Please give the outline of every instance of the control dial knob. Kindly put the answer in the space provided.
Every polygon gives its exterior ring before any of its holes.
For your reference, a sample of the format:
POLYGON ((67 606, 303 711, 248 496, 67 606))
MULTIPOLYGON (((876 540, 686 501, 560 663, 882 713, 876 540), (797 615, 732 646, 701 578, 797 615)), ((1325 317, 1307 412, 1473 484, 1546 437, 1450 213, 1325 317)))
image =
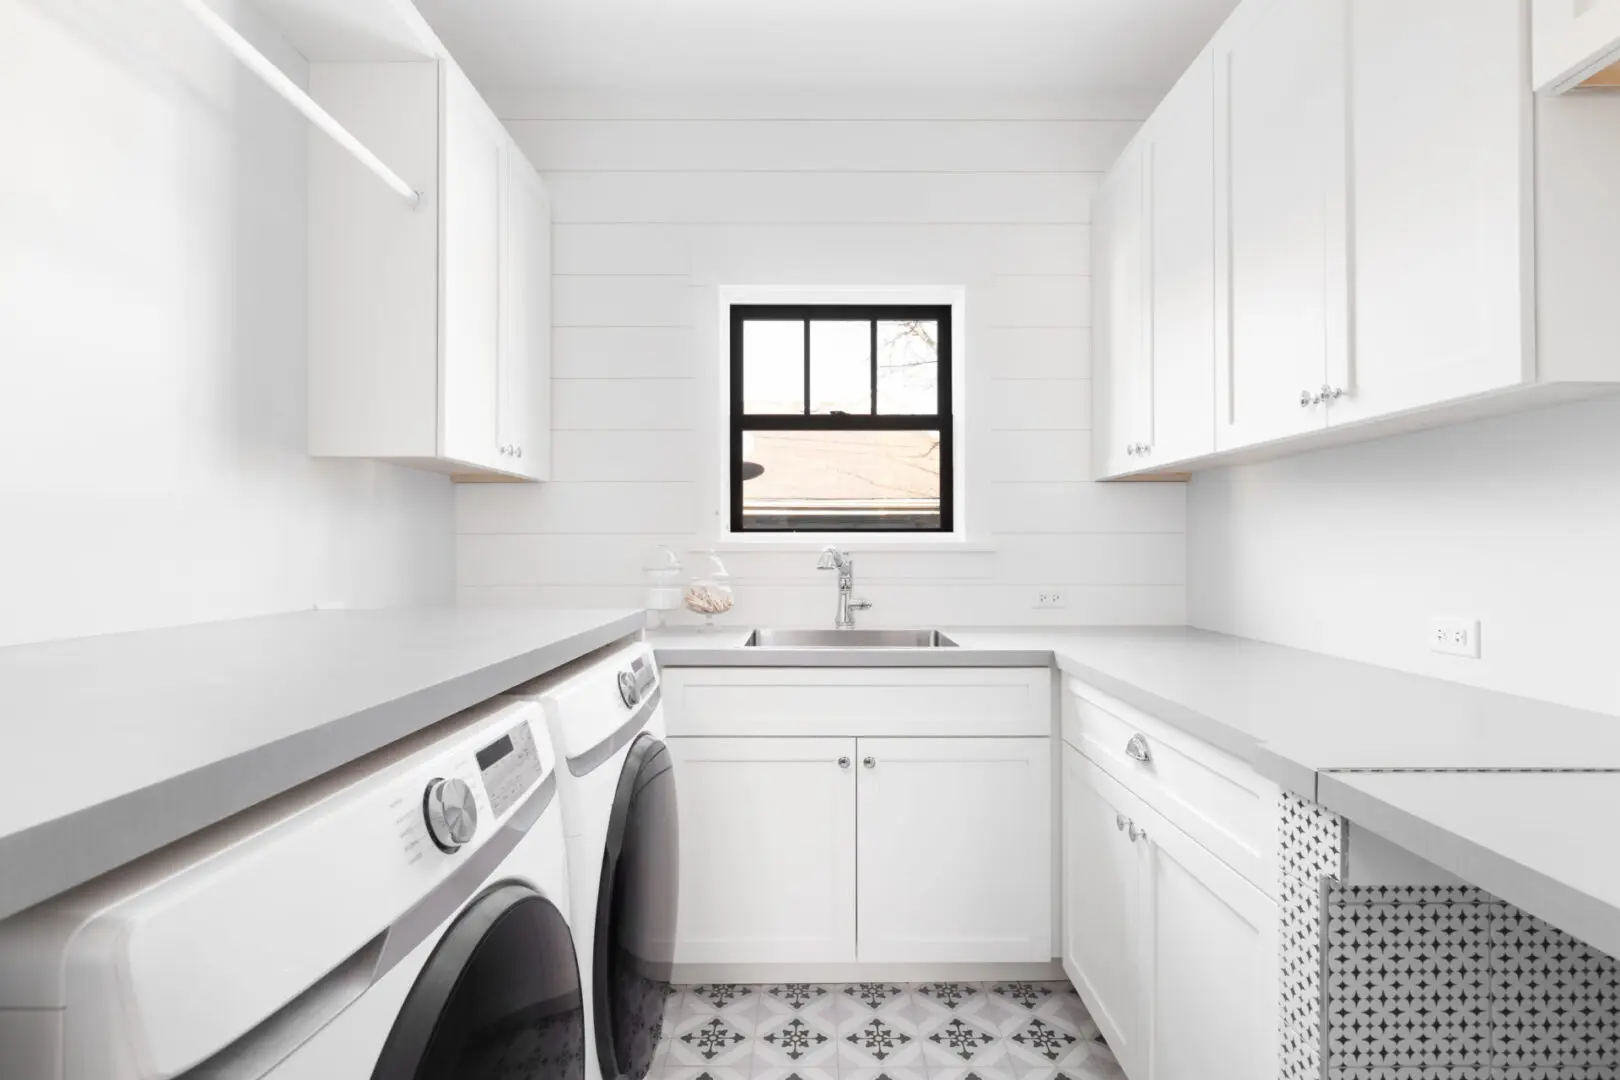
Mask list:
POLYGON ((456 779, 435 779, 429 783, 424 796, 424 814, 429 835, 440 849, 446 852, 453 852, 472 839, 477 827, 478 813, 473 791, 466 782, 456 779))

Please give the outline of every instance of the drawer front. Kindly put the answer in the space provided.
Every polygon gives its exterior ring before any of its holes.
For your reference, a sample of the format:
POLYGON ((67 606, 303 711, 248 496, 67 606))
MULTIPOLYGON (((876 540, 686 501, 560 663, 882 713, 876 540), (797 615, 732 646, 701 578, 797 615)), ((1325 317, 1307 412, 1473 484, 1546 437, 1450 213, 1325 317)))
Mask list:
POLYGON ((1065 684, 1062 727, 1064 739, 1269 896, 1277 896, 1277 845, 1278 787, 1258 775, 1246 762, 1071 678, 1065 684))
POLYGON ((672 668, 663 669, 665 713, 671 736, 1050 736, 1053 732, 1051 674, 1048 669, 830 668, 672 668))

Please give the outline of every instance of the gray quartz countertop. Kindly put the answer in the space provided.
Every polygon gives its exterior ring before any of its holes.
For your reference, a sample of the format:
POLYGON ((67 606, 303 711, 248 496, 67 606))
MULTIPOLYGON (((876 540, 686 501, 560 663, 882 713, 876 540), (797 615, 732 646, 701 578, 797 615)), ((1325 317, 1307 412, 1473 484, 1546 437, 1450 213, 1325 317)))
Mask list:
POLYGON ((1620 768, 1620 721, 1615 717, 1308 652, 1184 627, 983 630, 944 628, 960 647, 918 650, 757 649, 741 647, 747 629, 649 634, 664 665, 748 664, 785 666, 916 663, 980 666, 993 656, 1055 665, 1060 671, 1253 763, 1262 774, 1296 793, 1314 798, 1318 773, 1338 769, 1471 769, 1620 768))
POLYGON ((7 797, 0 804, 0 919, 251 806, 642 628, 642 612, 618 610, 447 609, 315 611, 13 647, 0 649, 0 757, 5 763, 7 797))
POLYGON ((1386 772, 1323 774, 1318 799, 1330 809, 1480 887, 1548 921, 1611 955, 1620 956, 1620 868, 1612 854, 1613 822, 1620 818, 1620 772, 1386 772))

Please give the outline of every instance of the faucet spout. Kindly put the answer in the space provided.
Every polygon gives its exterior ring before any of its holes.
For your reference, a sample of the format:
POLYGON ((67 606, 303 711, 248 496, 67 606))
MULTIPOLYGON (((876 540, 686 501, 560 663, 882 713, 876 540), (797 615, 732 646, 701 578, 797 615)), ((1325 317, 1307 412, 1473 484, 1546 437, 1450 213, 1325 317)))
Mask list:
POLYGON ((853 560, 848 554, 830 546, 823 549, 818 558, 817 567, 824 570, 836 570, 838 574, 838 606, 835 622, 835 629, 852 629, 854 625, 853 611, 870 609, 871 605, 868 601, 852 599, 853 587, 853 560))

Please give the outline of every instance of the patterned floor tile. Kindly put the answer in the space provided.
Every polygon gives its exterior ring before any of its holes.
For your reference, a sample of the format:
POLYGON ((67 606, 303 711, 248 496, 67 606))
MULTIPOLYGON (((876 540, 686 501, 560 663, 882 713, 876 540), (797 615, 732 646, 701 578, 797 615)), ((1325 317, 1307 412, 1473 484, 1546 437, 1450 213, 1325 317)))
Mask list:
POLYGON ((1050 1019, 1029 1015, 1024 1024, 1006 1035, 1006 1046, 1017 1063, 1021 1074, 1037 1069, 1061 1069, 1067 1066, 1077 1066, 1088 1058, 1094 1046, 1101 1046, 1071 1029, 1050 1019))
POLYGON ((931 1080, 934 1075, 921 1067, 888 1067, 890 1068, 842 1070, 839 1074, 838 1080, 931 1080))
POLYGON ((1032 999, 1039 1005, 1054 996, 1049 993, 1024 992, 1022 988, 1035 984, 1009 983, 986 983, 986 992, 966 1001, 954 1011, 958 1014, 968 1018, 1005 1036, 1024 1025, 1032 1015, 1032 1010, 1019 1002, 1032 999), (1003 987, 999 993, 995 987, 1003 987))
POLYGON ((909 995, 909 990, 904 984, 884 982, 845 983, 838 986, 839 1004, 850 1008, 840 1008, 840 1019, 861 1013, 870 1014, 885 1011, 905 1002, 909 995))
POLYGON ((1006 1067, 994 1068, 972 1066, 961 1068, 954 1068, 935 1066, 930 1069, 928 1080, 1016 1080, 1014 1072, 1006 1067))
POLYGON ((756 1074, 771 1068, 810 1068, 837 1069, 839 1035, 835 1024, 817 1017, 800 1014, 791 1014, 785 1017, 778 1016, 761 1025, 755 1039, 754 1070, 756 1074))
POLYGON ((940 1069, 955 1069, 970 1067, 980 1070, 992 1069, 1011 1073, 1014 1068, 1005 1042, 995 1030, 981 1026, 961 1015, 953 1015, 945 1024, 923 1036, 924 1056, 931 1074, 940 1069))
POLYGON ((650 1073, 647 1080, 750 1080, 747 1062, 741 1068, 733 1067, 667 1067, 655 1077, 650 1073))
POLYGON ((841 1080, 837 1067, 785 1067, 763 1064, 756 1057, 754 1069, 748 1080, 841 1080))
POLYGON ((726 1067, 741 1070, 746 1075, 754 1049, 754 1041, 750 1036, 729 1023, 725 1017, 713 1015, 696 1023, 672 1038, 665 1061, 667 1070, 683 1068, 726 1067))
POLYGON ((682 1034, 700 1022, 719 1015, 732 1027, 746 1035, 752 1035, 759 1017, 761 990, 758 986, 730 983, 720 984, 704 984, 682 988, 680 995, 672 1001, 673 1025, 666 1018, 666 1030, 673 1035, 682 1034))
POLYGON ((1076 1064, 1071 1064, 1061 1068, 1035 1068, 1020 1075, 1017 1080, 1125 1080, 1125 1074, 1110 1054, 1090 1055, 1076 1064))
POLYGON ((841 1019, 839 1026, 839 1068, 841 1074, 849 1071, 906 1067, 925 1068, 920 1037, 915 1027, 897 1016, 870 1013, 847 1020, 841 1019))
POLYGON ((839 995, 835 986, 829 985, 798 983, 768 984, 759 990, 755 1032, 763 1032, 764 1028, 780 1023, 791 1016, 801 1016, 812 1022, 819 1022, 831 1028, 835 1034, 839 1015, 839 995))

